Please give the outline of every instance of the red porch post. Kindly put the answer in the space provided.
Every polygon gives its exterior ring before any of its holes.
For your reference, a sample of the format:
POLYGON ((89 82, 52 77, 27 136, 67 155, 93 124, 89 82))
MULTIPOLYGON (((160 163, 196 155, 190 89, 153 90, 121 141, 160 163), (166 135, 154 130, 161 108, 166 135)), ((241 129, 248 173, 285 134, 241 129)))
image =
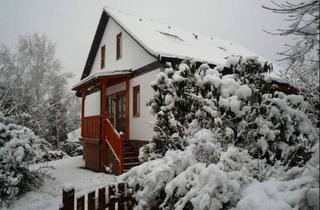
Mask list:
POLYGON ((84 135, 83 130, 84 130, 83 126, 84 114, 85 98, 86 98, 87 90, 88 89, 85 88, 81 89, 81 92, 80 90, 82 99, 81 102, 81 136, 83 136, 84 135))
POLYGON ((130 120, 129 122, 130 118, 130 114, 129 116, 130 110, 129 111, 130 107, 130 80, 131 79, 127 78, 126 83, 126 89, 125 96, 126 106, 125 104, 126 108, 125 107, 126 111, 125 115, 126 119, 125 126, 125 131, 127 139, 129 139, 129 130, 130 130, 129 126, 130 120))
POLYGON ((106 100, 107 92, 107 88, 106 79, 102 79, 101 82, 101 126, 101 137, 100 142, 101 140, 100 155, 101 153, 100 160, 100 171, 104 171, 105 170, 104 168, 106 165, 107 160, 106 159, 106 137, 105 126, 106 128, 107 108, 106 100))

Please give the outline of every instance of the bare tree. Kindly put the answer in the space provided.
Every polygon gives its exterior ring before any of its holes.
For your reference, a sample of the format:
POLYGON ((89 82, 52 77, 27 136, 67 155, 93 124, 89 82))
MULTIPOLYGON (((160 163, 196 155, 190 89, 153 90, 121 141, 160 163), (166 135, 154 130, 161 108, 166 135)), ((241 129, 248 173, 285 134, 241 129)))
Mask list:
MULTIPOLYGON (((70 94, 67 85, 67 80, 73 75, 62 72, 62 67, 59 60, 55 56, 55 44, 50 42, 46 35, 33 34, 18 37, 17 53, 12 53, 4 46, 0 47, 0 116, 7 120, 20 125, 24 125, 32 129, 36 134, 57 145, 61 141, 66 140, 66 133, 71 131, 66 124, 73 123, 68 121, 68 109, 70 94)), ((70 126, 74 128, 76 125, 70 126)))
POLYGON ((285 72, 283 72, 283 77, 296 86, 300 91, 309 101, 313 107, 315 114, 319 116, 314 118, 320 122, 320 118, 318 109, 320 109, 319 98, 319 54, 319 0, 311 0, 277 1, 271 0, 273 6, 262 6, 266 9, 278 14, 286 16, 285 20, 289 23, 287 28, 279 29, 277 33, 270 33, 274 35, 287 36, 293 37, 295 41, 293 45, 287 44, 285 46, 285 50, 279 53, 282 57, 282 61, 288 61, 288 66, 285 72))

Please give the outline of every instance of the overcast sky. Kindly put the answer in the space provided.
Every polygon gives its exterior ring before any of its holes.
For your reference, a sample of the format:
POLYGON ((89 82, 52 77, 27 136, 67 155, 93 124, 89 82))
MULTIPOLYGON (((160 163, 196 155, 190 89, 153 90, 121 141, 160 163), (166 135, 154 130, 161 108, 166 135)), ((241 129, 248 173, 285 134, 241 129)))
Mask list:
POLYGON ((104 6, 117 9, 145 17, 151 17, 156 20, 174 25, 198 33, 209 34, 220 38, 237 42, 254 52, 272 61, 279 59, 276 53, 283 49, 283 44, 289 41, 287 37, 273 36, 264 32, 263 29, 270 31, 275 31, 275 29, 285 27, 286 23, 283 17, 261 8, 261 4, 270 5, 270 0, 22 0, 0 0, 0 42, 14 51, 18 36, 36 32, 40 34, 46 34, 50 40, 57 43, 56 48, 56 56, 61 61, 65 71, 75 73, 75 78, 70 81, 71 85, 79 80, 91 45, 98 22, 104 6))

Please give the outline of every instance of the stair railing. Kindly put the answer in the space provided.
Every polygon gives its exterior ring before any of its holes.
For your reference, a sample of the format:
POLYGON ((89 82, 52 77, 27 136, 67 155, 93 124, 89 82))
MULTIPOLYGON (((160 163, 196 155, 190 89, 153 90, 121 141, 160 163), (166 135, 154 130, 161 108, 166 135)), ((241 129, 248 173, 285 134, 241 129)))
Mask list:
POLYGON ((106 141, 111 149, 119 164, 119 167, 120 173, 123 173, 124 167, 124 144, 123 146, 124 141, 124 137, 123 135, 118 133, 118 131, 114 128, 112 124, 108 118, 106 118, 106 125, 105 129, 106 135, 106 141))

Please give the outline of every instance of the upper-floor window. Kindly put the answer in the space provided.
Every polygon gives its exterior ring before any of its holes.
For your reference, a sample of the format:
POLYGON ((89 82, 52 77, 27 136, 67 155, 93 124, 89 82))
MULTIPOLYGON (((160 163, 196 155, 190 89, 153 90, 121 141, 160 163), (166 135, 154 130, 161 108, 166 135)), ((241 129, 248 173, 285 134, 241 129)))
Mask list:
POLYGON ((121 58, 122 54, 122 34, 121 31, 118 35, 117 33, 116 40, 116 58, 117 60, 121 58))
POLYGON ((139 117, 140 115, 140 87, 139 85, 134 87, 133 88, 133 117, 139 117))
POLYGON ((101 68, 102 70, 105 66, 105 46, 104 44, 101 48, 101 68))

